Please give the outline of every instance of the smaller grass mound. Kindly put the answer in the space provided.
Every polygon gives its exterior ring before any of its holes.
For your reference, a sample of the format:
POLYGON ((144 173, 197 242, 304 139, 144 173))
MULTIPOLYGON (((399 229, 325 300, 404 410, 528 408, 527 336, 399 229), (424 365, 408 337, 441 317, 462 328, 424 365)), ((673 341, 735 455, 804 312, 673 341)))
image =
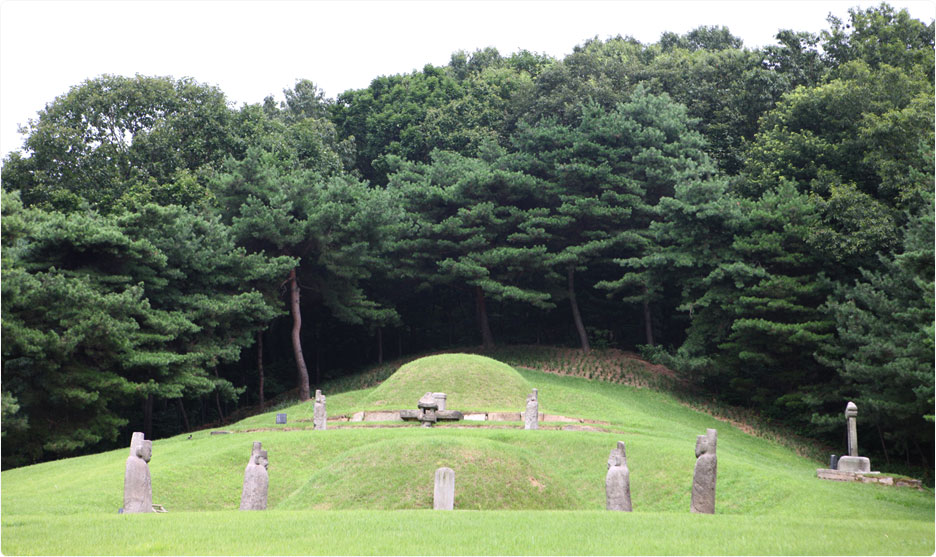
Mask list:
POLYGON ((324 510, 357 509, 390 510, 432 509, 434 477, 437 468, 445 466, 455 469, 455 508, 465 510, 494 510, 536 508, 567 508, 570 497, 564 482, 554 476, 547 465, 528 448, 475 435, 464 436, 423 431, 396 434, 390 439, 357 447, 337 457, 325 467, 315 471, 306 484, 277 506, 277 510, 324 510))
POLYGON ((532 389, 528 382, 514 369, 505 364, 484 356, 465 354, 441 354, 418 359, 406 364, 369 394, 361 403, 367 407, 404 408, 415 408, 418 400, 427 392, 443 392, 447 394, 447 409, 464 411, 519 411, 524 407, 526 397, 532 389))

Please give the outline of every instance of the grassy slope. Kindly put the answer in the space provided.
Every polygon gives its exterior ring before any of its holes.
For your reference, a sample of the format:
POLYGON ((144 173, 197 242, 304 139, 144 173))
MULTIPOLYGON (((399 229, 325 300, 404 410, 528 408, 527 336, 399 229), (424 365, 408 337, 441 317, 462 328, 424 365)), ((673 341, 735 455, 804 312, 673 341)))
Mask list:
MULTIPOLYGON (((125 450, 6 471, 2 475, 3 553, 16 553, 561 553, 933 553, 933 492, 816 480, 814 463, 777 444, 755 438, 709 416, 690 410, 664 393, 524 370, 517 373, 486 360, 470 383, 446 382, 444 374, 425 386, 415 379, 427 371, 418 360, 379 387, 328 396, 330 415, 365 409, 409 407, 427 390, 445 390, 451 409, 519 409, 530 387, 539 387, 541 411, 606 421, 611 432, 469 428, 361 428, 310 430, 312 403, 286 408, 291 424, 273 427, 273 411, 229 427, 235 434, 211 436, 205 431, 155 442, 151 467, 155 502, 167 506, 171 514, 149 517, 119 516, 125 450), (695 437, 708 426, 719 429, 717 517, 702 517, 688 514, 695 437), (237 509, 244 467, 254 439, 270 451, 269 513, 209 512, 237 509), (603 513, 605 460, 618 439, 626 441, 635 514, 603 513), (419 510, 419 520, 401 519, 414 513, 373 512, 380 509, 431 509, 433 470, 441 465, 456 469, 456 509, 487 511, 456 513, 454 519, 419 510), (359 521, 374 521, 365 534, 324 542, 310 531, 298 536, 319 549, 303 549, 280 534, 245 538, 240 529, 258 533, 300 520, 363 532, 359 521), (129 533, 158 522, 166 536, 140 548, 110 536, 115 524, 126 524, 129 533), (464 532, 447 527, 448 521, 492 524, 479 541, 463 541, 464 532), (618 532, 629 524, 648 534, 636 540, 618 532), (181 537, 167 533, 187 530, 191 521, 204 527, 181 537), (493 408, 473 396, 491 392, 493 408), (567 537, 550 543, 555 530, 566 531, 567 537), (35 531, 58 532, 36 541, 35 531), (720 534, 706 531, 705 525, 726 530, 720 534), (710 549, 697 546, 705 538, 710 549)), ((434 371, 464 369, 467 356, 445 356, 430 362, 434 371)))

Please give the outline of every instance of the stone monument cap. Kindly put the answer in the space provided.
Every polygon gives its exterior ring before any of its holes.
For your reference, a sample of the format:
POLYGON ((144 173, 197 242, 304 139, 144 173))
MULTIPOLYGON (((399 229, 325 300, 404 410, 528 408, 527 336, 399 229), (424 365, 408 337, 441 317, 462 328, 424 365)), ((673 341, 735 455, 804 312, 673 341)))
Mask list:
POLYGON ((846 406, 845 414, 846 418, 853 417, 857 417, 857 406, 853 402, 849 401, 846 406))
POLYGON ((421 409, 438 409, 438 403, 433 393, 428 391, 423 397, 419 399, 417 406, 421 409))

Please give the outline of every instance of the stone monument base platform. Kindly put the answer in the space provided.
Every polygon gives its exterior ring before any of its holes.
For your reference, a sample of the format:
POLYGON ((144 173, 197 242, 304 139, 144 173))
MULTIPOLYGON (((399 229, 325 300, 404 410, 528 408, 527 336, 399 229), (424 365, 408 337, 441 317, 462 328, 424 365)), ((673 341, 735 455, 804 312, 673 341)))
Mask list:
POLYGON ((817 469, 817 478, 838 481, 846 481, 868 483, 874 483, 884 485, 913 487, 918 489, 922 489, 922 484, 920 480, 904 478, 896 478, 888 476, 883 476, 878 472, 856 472, 828 469, 817 469))

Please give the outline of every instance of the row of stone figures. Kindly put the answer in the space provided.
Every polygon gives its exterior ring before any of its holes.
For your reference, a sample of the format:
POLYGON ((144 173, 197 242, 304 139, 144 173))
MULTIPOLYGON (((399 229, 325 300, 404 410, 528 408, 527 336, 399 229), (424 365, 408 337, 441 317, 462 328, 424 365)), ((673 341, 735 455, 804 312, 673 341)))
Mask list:
MULTIPOLYGON (((715 491, 717 471, 717 458, 716 453, 717 431, 713 429, 707 429, 706 434, 697 436, 695 451, 696 461, 694 472, 690 508, 691 512, 713 514, 715 507, 715 491)), ((630 488, 630 473, 627 465, 624 441, 618 441, 616 448, 611 451, 608 460, 608 470, 606 476, 606 510, 632 512, 630 488)))
MULTIPOLYGON (((148 465, 152 455, 152 441, 145 440, 142 432, 134 432, 131 442, 131 452, 126 464, 124 491, 124 504, 119 513, 136 513, 153 512, 151 480, 148 465)), ((695 452, 697 460, 695 465, 690 510, 697 513, 714 513, 717 467, 716 444, 718 432, 714 429, 707 429, 706 434, 697 436, 695 452)), ((267 451, 262 449, 262 442, 253 442, 251 454, 245 471, 239 510, 266 510, 269 483, 268 468, 269 461, 267 451)), ((607 463, 608 469, 605 482, 607 510, 631 512, 630 473, 627 465, 624 441, 618 441, 616 448, 611 451, 607 463)), ((444 467, 436 470, 435 476, 433 508, 437 510, 452 510, 454 506, 454 470, 444 467)))

